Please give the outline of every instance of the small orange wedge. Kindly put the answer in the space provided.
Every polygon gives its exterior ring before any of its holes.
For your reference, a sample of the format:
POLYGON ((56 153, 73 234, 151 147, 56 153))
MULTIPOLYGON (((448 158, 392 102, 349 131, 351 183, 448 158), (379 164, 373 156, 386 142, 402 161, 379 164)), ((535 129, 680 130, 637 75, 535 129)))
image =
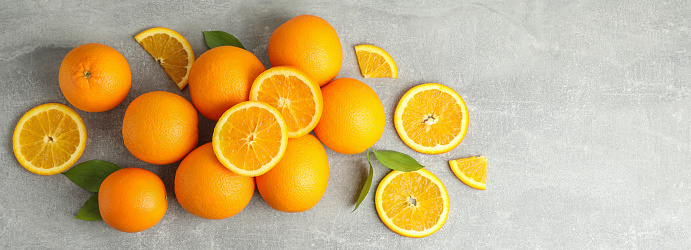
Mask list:
POLYGON ((486 157, 482 156, 476 157, 471 157, 449 161, 450 168, 457 177, 463 182, 469 186, 481 190, 486 190, 486 169, 487 161, 486 157))
POLYGON ((410 172, 391 171, 387 176, 382 179, 376 191, 375 197, 376 209, 381 220, 388 228, 397 233, 404 236, 418 238, 427 236, 432 234, 440 229, 448 218, 449 208, 449 199, 447 190, 439 179, 426 169, 421 169, 416 171, 410 172))
POLYGON ((79 115, 72 109, 64 105, 56 103, 48 103, 36 107, 30 110, 21 117, 15 128, 12 142, 14 154, 21 165, 31 172, 42 175, 53 175, 63 172, 73 165, 80 157, 85 147, 86 141, 86 130, 83 122, 79 115))
POLYGON ((218 159, 226 168, 240 175, 254 177, 265 173, 275 166, 285 153, 288 140, 288 127, 280 112, 275 108, 265 103, 256 101, 247 101, 238 104, 227 110, 219 119, 215 127, 212 138, 213 149, 218 159))
POLYGON ((392 57, 384 50, 378 47, 371 45, 358 45, 353 48, 355 48, 357 59, 361 73, 366 78, 380 78, 384 77, 393 78, 398 78, 398 72, 396 64, 392 57))
POLYGON ((294 138, 301 137, 314 129, 320 119, 323 109, 323 102, 321 90, 318 84, 307 75, 301 71, 292 67, 280 66, 266 70, 255 79, 250 92, 250 100, 264 102, 278 109, 285 119, 288 126, 288 138, 294 138))
POLYGON ((173 30, 161 27, 156 27, 144 31, 134 37, 137 42, 148 52, 152 55, 155 60, 161 65, 169 76, 181 90, 187 85, 189 72, 195 59, 193 51, 190 45, 184 37, 173 30))

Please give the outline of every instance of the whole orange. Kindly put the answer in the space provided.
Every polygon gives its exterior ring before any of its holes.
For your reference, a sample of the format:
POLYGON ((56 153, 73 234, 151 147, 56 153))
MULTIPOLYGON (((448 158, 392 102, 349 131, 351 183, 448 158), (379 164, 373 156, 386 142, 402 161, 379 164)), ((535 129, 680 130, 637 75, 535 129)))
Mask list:
POLYGON ((234 173, 222 165, 216 157, 211 143, 207 143, 197 148, 185 157, 178 168, 175 177, 175 193, 178 201, 185 210, 197 216, 208 219, 223 219, 228 218, 238 213, 245 208, 252 198, 255 188, 255 182, 253 177, 242 176, 234 173))
POLYGON ((61 91, 67 100, 75 107, 81 110, 89 112, 100 112, 110 110, 119 104, 124 100, 130 89, 131 85, 131 71, 128 63, 124 56, 114 49, 104 44, 92 43, 88 43, 77 47, 70 51, 64 58, 61 64, 59 72, 59 83, 61 91))
POLYGON ((143 231, 152 227, 160 221, 166 213, 168 202, 166 198, 166 190, 163 182, 157 175, 150 171, 138 168, 125 168, 117 171, 108 176, 102 183, 99 189, 98 198, 99 210, 102 218, 108 225, 119 231, 131 233, 143 231))
POLYGON ((125 145, 129 152, 137 158, 148 163, 161 165, 173 163, 182 159, 198 145, 198 115, 192 104, 183 97, 169 92, 156 91, 143 94, 131 102, 126 111, 123 121, 122 134, 125 145))
POLYGON ((293 18, 280 26, 273 32, 269 40, 268 51, 270 62, 273 66, 292 66, 300 69, 312 77, 321 86, 326 84, 337 76, 341 68, 343 55, 340 41, 338 35, 333 27, 326 21, 319 17, 311 15, 302 15, 293 18))
POLYGON ((194 63, 189 74, 189 88, 192 101, 201 114, 210 120, 217 121, 226 110, 238 103, 249 100, 249 95, 252 84, 256 77, 266 69, 256 56, 248 51, 234 46, 220 46, 207 51, 200 56, 194 63))
POLYGON ((323 111, 322 116, 314 131, 318 138, 327 146, 338 153, 347 154, 352 154, 361 153, 375 144, 379 139, 384 131, 385 121, 385 116, 383 106, 377 94, 367 85, 360 81, 350 78, 338 78, 322 88, 323 104, 323 111))
POLYGON ((263 198, 270 206, 276 210, 284 212, 302 212, 308 210, 317 204, 322 197, 326 189, 329 177, 329 164, 326 153, 319 140, 310 134, 296 138, 289 139, 288 145, 285 153, 278 164, 265 174, 256 177, 257 188, 263 198))

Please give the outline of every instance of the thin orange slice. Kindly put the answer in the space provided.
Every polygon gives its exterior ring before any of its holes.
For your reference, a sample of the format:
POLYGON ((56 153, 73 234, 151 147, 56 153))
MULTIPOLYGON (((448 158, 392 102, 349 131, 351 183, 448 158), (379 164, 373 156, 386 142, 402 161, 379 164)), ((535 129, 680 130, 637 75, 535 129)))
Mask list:
POLYGON ((387 52, 380 48, 372 45, 357 45, 355 48, 357 59, 361 73, 366 78, 380 78, 384 77, 393 78, 398 78, 398 72, 396 64, 392 57, 387 52))
POLYGON ((486 169, 487 161, 486 157, 482 156, 476 157, 471 157, 449 161, 450 168, 459 179, 467 185, 476 189, 485 190, 486 188, 486 169))
POLYGON ((189 71, 195 59, 193 51, 190 45, 184 37, 173 30, 161 27, 157 27, 143 31, 134 37, 137 42, 148 52, 152 55, 157 62, 163 67, 165 71, 181 90, 186 86, 188 81, 189 71))
POLYGON ((414 87, 404 94, 396 107, 394 119, 394 124, 398 134, 405 144, 417 152, 429 154, 441 154, 451 150, 461 143, 466 133, 468 126, 468 110, 462 98, 453 89, 437 83, 426 83, 414 87))
POLYGON ((258 176, 268 171, 277 164, 285 152, 288 140, 286 122, 277 109, 263 102, 251 101, 246 101, 233 106, 222 115, 216 124, 212 138, 213 149, 219 161, 228 169, 243 176, 258 176))
POLYGON ((63 172, 73 165, 80 157, 85 147, 86 139, 86 130, 83 122, 79 115, 72 109, 64 105, 56 103, 48 103, 36 107, 30 110, 21 117, 15 128, 13 136, 13 150, 17 159, 22 166, 31 172, 42 175, 53 175, 63 172))
POLYGON ((308 133, 314 129, 321 117, 323 108, 323 101, 320 86, 304 73, 296 68, 290 67, 280 66, 266 70, 255 79, 250 92, 250 100, 264 102, 278 109, 285 119, 288 126, 288 138, 294 138, 299 137, 308 133))
POLYGON ((397 233, 404 236, 418 238, 428 236, 439 230, 443 225, 447 219, 449 211, 449 200, 448 193, 441 181, 429 171, 424 169, 417 170, 419 171, 409 172, 392 171, 379 183, 375 196, 376 209, 381 220, 388 228, 397 233))

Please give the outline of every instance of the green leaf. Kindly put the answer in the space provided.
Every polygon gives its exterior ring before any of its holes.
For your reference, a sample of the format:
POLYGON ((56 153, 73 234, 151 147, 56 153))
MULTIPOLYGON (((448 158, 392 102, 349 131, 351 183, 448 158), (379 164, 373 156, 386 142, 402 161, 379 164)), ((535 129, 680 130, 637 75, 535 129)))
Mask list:
POLYGON ((370 189, 372 181, 373 175, 373 168, 370 159, 369 153, 369 149, 368 149, 366 154, 367 156, 367 160, 369 164, 369 171, 367 179, 360 193, 356 206, 351 213, 355 211, 356 210, 367 195, 370 189))
POLYGON ((102 220, 99 209, 98 194, 99 193, 94 193, 84 204, 81 208, 78 214, 75 218, 87 221, 95 221, 102 220))
POLYGON ((222 31, 203 31, 206 43, 209 48, 214 48, 220 46, 224 46, 228 45, 238 47, 244 49, 244 47, 238 39, 232 35, 222 31))
POLYGON ((389 150, 375 151, 377 150, 372 149, 378 161, 383 165, 393 170, 396 170, 404 172, 416 171, 425 167, 420 164, 414 159, 412 157, 400 152, 389 150))
POLYGON ((112 173, 122 168, 110 162, 99 160, 92 160, 90 161, 83 162, 62 173, 68 178, 77 185, 82 188, 92 192, 98 192, 101 184, 104 179, 112 173))

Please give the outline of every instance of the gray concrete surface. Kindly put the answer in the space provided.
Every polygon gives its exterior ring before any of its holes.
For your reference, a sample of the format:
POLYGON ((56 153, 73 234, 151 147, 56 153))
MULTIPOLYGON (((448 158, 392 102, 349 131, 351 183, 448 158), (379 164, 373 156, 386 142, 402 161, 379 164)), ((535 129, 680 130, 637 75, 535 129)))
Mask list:
MULTIPOLYGON (((160 248, 303 249, 308 248, 461 249, 670 249, 691 247, 691 54, 691 1, 550 1, 530 0, 508 1, 383 2, 329 1, 167 1, 153 2, 96 0, 82 3, 75 1, 1 1, 0 6, 0 83, 2 87, 0 130, 3 139, 0 164, 0 248, 160 248), (268 67, 267 44, 273 30, 287 20, 299 14, 314 14, 329 20, 341 37, 344 55, 340 77, 356 77, 375 89, 382 100, 388 117, 385 132, 374 148, 398 150, 412 155, 444 182, 452 199, 449 218, 441 231, 422 239, 402 238, 380 223, 374 207, 373 189, 358 211, 350 213, 367 172, 365 155, 340 155, 328 149, 331 171, 327 192, 319 204, 305 213, 289 214, 274 211, 256 194, 243 212, 227 220, 214 221, 197 218, 180 207, 173 194, 173 181, 177 164, 154 166, 135 159, 123 146, 119 127, 126 107, 135 97, 155 89, 177 93, 189 99, 189 90, 180 92, 132 36, 152 26, 170 27, 187 37, 197 56, 207 50, 201 31, 222 30, 233 34, 268 67), (86 149, 79 161, 103 159, 125 167, 141 167, 157 173, 166 183, 170 202, 166 216, 154 228, 130 235, 113 230, 102 222, 85 222, 73 218, 89 195, 61 175, 39 176, 26 171, 17 162, 11 150, 11 133, 20 116, 34 106, 49 102, 68 104, 58 89, 58 71, 61 60, 73 47, 90 42, 104 43, 120 51, 130 63, 133 77, 131 92, 120 106, 103 113, 80 112, 89 133, 86 149), (417 153, 405 146, 395 132, 392 117, 396 103, 407 89, 425 82, 439 82, 452 87, 464 97, 471 115, 470 130, 461 145, 449 153, 434 156, 417 153), (351 47, 365 43, 381 46, 395 58, 400 70, 400 79, 362 79, 351 47), (470 189, 451 174, 447 160, 481 154, 488 157, 488 191, 470 189)), ((209 142, 214 123, 200 116, 200 143, 209 142)), ((389 171, 376 163, 374 184, 389 171)))

